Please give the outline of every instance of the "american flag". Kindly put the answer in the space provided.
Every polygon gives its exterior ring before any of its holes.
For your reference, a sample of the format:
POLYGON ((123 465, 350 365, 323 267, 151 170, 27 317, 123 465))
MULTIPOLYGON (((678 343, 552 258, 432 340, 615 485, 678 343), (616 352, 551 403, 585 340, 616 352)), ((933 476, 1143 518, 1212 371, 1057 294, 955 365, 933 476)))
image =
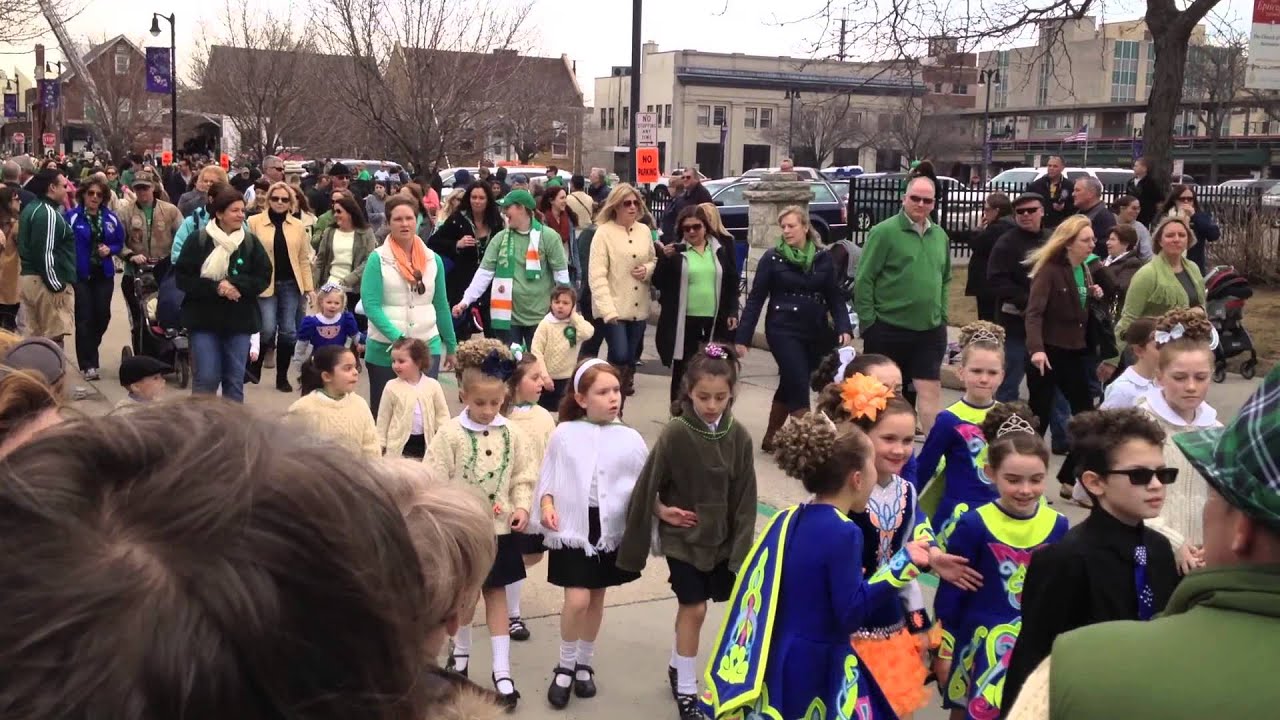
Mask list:
POLYGON ((1088 127, 1086 123, 1076 133, 1069 135, 1064 138, 1063 142, 1083 142, 1088 140, 1088 127))

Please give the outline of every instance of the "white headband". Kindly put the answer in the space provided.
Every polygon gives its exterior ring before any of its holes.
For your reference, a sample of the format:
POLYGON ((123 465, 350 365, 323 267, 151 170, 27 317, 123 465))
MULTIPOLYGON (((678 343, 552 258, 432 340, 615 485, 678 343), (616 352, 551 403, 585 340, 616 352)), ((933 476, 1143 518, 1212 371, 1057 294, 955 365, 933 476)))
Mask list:
POLYGON ((590 368, 597 365, 608 365, 609 363, 598 358, 592 358, 582 363, 576 372, 573 379, 573 387, 575 392, 581 392, 580 387, 580 383, 585 372, 590 368))

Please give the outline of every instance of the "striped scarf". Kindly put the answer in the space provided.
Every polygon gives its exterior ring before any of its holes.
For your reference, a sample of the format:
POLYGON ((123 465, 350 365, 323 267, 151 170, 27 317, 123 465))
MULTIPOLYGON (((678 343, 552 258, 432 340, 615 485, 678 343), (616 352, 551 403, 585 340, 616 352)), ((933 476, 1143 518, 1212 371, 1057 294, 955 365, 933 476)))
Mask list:
MULTIPOLYGON (((499 244, 495 275, 491 285, 490 314, 491 327, 498 330, 510 330, 513 308, 513 296, 516 265, 512 236, 516 231, 507 227, 496 240, 499 244)), ((525 254, 524 275, 525 279, 533 281, 540 280, 542 272, 540 250, 541 223, 533 219, 529 234, 529 244, 525 254)))

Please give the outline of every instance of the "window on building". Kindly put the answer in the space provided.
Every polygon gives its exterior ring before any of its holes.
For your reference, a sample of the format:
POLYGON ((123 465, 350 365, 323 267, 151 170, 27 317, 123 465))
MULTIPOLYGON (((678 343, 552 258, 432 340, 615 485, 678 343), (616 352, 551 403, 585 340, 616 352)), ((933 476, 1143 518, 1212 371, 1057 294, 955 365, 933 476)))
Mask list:
POLYGON ((1052 76, 1052 69, 1051 58, 1047 54, 1040 67, 1036 98, 1036 105, 1041 108, 1047 104, 1050 80, 1052 76))
POLYGON ((621 129, 625 130, 629 129, 630 121, 630 116, 629 107, 625 106, 621 110, 621 129))
POLYGON ((744 127, 749 128, 757 128, 757 108, 753 107, 746 107, 744 110, 744 127))
POLYGON ((759 129, 766 129, 772 127, 773 108, 760 108, 759 119, 759 129))
POLYGON ((569 139, 568 124, 560 121, 553 121, 552 128, 551 154, 555 157, 569 157, 569 139))
POLYGON ((939 82, 934 82, 934 92, 938 94, 943 94, 943 83, 939 82))
POLYGON ((958 83, 954 85, 953 91, 955 95, 968 95, 968 88, 967 84, 963 83, 958 83))
POLYGON ((647 105, 646 108, 646 112, 652 113, 654 110, 654 105, 647 105))
POLYGON ((663 122, 664 127, 671 127, 672 123, 672 104, 667 104, 664 106, 665 110, 665 118, 663 122))
POLYGON ((698 108, 696 125, 705 127, 710 125, 711 113, 711 107, 708 105, 699 105, 698 108))
POLYGON ((607 110, 604 108, 600 108, 600 129, 603 130, 607 128, 607 110))
POLYGON ((723 127, 726 123, 726 106, 714 106, 712 116, 712 124, 717 127, 723 127))
POLYGON ((996 54, 996 68, 999 74, 999 80, 994 83, 995 87, 995 96, 993 100, 993 107, 999 109, 1007 108, 1008 104, 1009 62, 1009 55, 1008 51, 998 51, 996 54))
POLYGON ((1114 44, 1111 102, 1118 102, 1132 101, 1136 99, 1138 64, 1139 42, 1118 40, 1114 44))
POLYGON ((615 108, 608 108, 608 129, 615 129, 615 108))
POLYGON ((861 126, 862 122, 862 112, 854 112, 849 115, 849 119, 851 126, 856 127, 861 126))
POLYGON ((1049 130, 1054 129, 1055 124, 1054 122, 1055 118, 1051 116, 1035 116, 1033 123, 1034 130, 1049 130))
POLYGON ((115 75, 124 75, 129 72, 130 60, 130 54, 128 49, 124 47, 117 48, 114 58, 115 75))
POLYGON ((128 117, 132 111, 131 98, 123 98, 118 101, 118 117, 128 117))

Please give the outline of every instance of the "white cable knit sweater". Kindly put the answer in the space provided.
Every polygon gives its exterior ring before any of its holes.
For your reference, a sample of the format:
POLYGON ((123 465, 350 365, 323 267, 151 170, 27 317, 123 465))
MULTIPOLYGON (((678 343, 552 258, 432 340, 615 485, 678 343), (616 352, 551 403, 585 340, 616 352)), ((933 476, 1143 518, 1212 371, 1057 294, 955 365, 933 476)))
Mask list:
POLYGON ((1208 497, 1208 484, 1172 441, 1173 435, 1205 428, 1221 426, 1215 410, 1206 403, 1202 403, 1193 422, 1189 424, 1175 413, 1165 400, 1160 387, 1153 385, 1137 402, 1136 406, 1156 420, 1166 434, 1163 452, 1165 465, 1179 469, 1178 478, 1166 490, 1165 502, 1159 517, 1147 522, 1147 526, 1167 537, 1175 550, 1187 543, 1197 547, 1203 543, 1202 512, 1208 497))

